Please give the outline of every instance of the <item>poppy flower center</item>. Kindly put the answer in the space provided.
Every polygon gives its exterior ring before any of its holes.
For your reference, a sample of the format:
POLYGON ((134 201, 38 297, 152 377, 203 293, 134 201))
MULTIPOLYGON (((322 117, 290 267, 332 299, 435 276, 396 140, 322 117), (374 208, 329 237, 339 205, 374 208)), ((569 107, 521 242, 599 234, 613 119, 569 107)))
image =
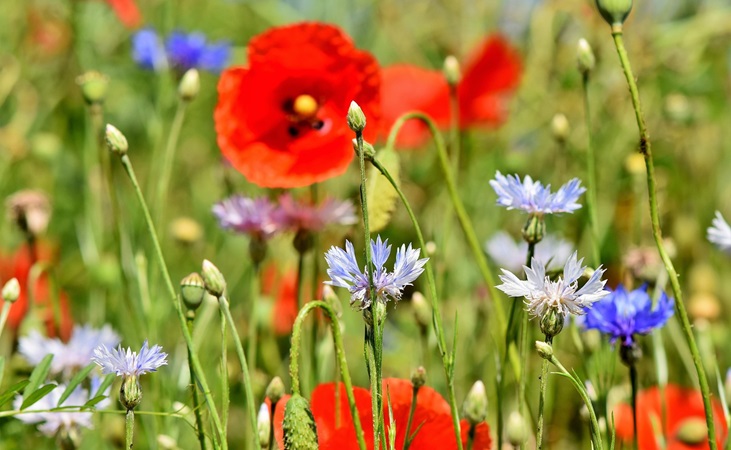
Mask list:
POLYGON ((312 119, 316 114, 319 108, 319 104, 315 98, 306 94, 296 96, 292 105, 292 110, 299 120, 304 120, 306 121, 312 119))

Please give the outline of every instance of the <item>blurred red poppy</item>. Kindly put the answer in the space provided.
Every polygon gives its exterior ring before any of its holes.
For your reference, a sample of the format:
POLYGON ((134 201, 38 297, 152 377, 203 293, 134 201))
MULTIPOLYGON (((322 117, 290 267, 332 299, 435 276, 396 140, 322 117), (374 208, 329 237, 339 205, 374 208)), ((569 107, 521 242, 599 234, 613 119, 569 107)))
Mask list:
MULTIPOLYGON (((507 101, 519 82, 522 68, 519 56, 504 38, 498 35, 491 35, 481 42, 463 66, 461 79, 457 86, 457 96, 459 103, 459 120, 461 129, 478 125, 498 125, 505 120, 507 113, 507 101)), ((431 116, 440 127, 448 127, 450 122, 450 107, 449 86, 441 71, 430 70, 410 65, 395 65, 382 69, 382 89, 383 107, 382 136, 386 135, 399 116, 407 112, 416 110, 424 112, 431 116)), ((428 130, 423 124, 414 121, 405 125, 398 137, 397 144, 403 147, 414 147, 423 144, 428 137, 428 130)))
MULTIPOLYGON (((318 385, 312 393, 311 408, 317 427, 319 446, 320 450, 358 450, 358 445, 344 385, 340 382, 339 411, 335 410, 335 383, 318 385)), ((417 405, 409 433, 418 431, 409 448, 413 450, 439 449, 444 450, 456 449, 457 445, 455 441, 449 405, 436 391, 424 385, 418 392, 417 405)), ((396 448, 403 448, 412 398, 412 383, 408 380, 390 378, 383 381, 384 400, 389 397, 396 426, 396 448)), ((368 449, 373 449, 373 434, 370 391, 355 386, 354 394, 361 424, 368 449)), ((472 450, 488 450, 492 447, 488 426, 485 422, 476 425, 472 450)), ((274 432, 279 448, 283 448, 283 434, 282 425, 286 401, 290 397, 285 397, 278 405, 274 415, 274 432)), ((463 444, 466 444, 469 425, 465 419, 461 421, 463 444)), ((387 406, 384 401, 384 418, 388 435, 390 419, 387 406)))
POLYGON ((142 17, 138 8, 133 0, 107 0, 107 2, 112 8, 123 25, 129 28, 134 28, 138 26, 142 23, 142 17))
POLYGON ((318 23, 301 23, 274 28, 253 38, 248 45, 248 67, 234 67, 224 71, 218 84, 219 100, 214 115, 219 146, 229 162, 251 182, 261 186, 286 188, 304 186, 342 174, 354 156, 351 142, 354 135, 347 125, 346 117, 351 101, 357 101, 366 115, 369 123, 364 132, 365 138, 371 140, 377 135, 380 116, 380 71, 376 60, 369 53, 356 49, 349 37, 336 27, 318 23))
MULTIPOLYGON (((263 270, 262 277, 262 293, 273 296, 275 301, 272 313, 272 327, 276 336, 288 336, 292 331, 293 325, 299 311, 297 305, 297 274, 295 270, 287 270, 284 274, 279 273, 275 266, 269 265, 263 270)), ((310 301, 311 283, 306 279, 302 290, 305 294, 305 302, 310 301)), ((321 298, 321 287, 319 287, 317 298, 321 298)))
MULTIPOLYGON (((660 390, 655 386, 638 393, 638 420, 639 448, 643 450, 660 450, 659 437, 655 435, 662 429, 666 443, 666 450, 700 450, 709 448, 705 423, 704 407, 701 393, 695 390, 668 384, 664 391, 665 416, 664 427, 660 390)), ((616 433, 618 438, 628 443, 632 441, 633 434, 632 408, 627 404, 620 404, 614 411, 616 423, 616 433)), ((717 444, 723 449, 727 434, 723 410, 719 402, 714 400, 713 405, 717 444)))
MULTIPOLYGON (((67 296, 62 291, 58 295, 59 305, 52 305, 53 296, 47 274, 43 273, 37 279, 33 288, 34 307, 37 311, 37 315, 45 324, 47 337, 59 337, 64 341, 69 338, 72 330, 73 324, 67 296)), ((18 279, 20 286, 20 295, 17 301, 12 304, 7 321, 7 326, 16 332, 29 312, 28 292, 31 279, 31 270, 33 266, 33 259, 28 247, 23 245, 12 257, 0 257, 0 285, 4 285, 8 280, 14 277, 18 279)), ((49 247, 42 245, 37 245, 37 258, 41 261, 50 261, 52 256, 49 247)), ((0 309, 4 302, 0 298, 0 309)))

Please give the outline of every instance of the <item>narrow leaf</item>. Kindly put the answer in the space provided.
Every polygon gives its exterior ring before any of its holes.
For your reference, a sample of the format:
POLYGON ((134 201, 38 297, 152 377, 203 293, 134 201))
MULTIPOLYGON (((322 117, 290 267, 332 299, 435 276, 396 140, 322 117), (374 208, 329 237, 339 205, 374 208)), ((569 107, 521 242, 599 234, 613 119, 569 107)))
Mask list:
POLYGON ((53 383, 49 383, 32 392, 29 396, 23 396, 23 402, 20 408, 21 410, 25 409, 34 404, 44 397, 57 387, 57 385, 53 383))
MULTIPOLYGON (((387 226, 390 220, 398 199, 398 194, 389 181, 379 170, 372 166, 368 170, 368 179, 366 189, 368 200, 368 204, 369 224, 371 232, 378 232, 387 226)), ((398 154, 392 149, 387 148, 378 152, 376 158, 400 186, 399 178, 400 168, 398 154)))
POLYGON ((96 396, 100 395, 105 396, 104 392, 110 387, 116 377, 116 375, 112 373, 106 376, 98 388, 95 393, 90 393, 90 396, 96 396))
POLYGON ((12 386, 5 392, 0 396, 0 407, 2 407, 5 403, 11 399, 19 392, 29 384, 29 380, 22 380, 12 386))
POLYGON ((50 366, 53 358, 53 354, 47 354, 32 372, 29 378, 29 384, 24 388, 23 395, 24 399, 37 390, 45 380, 50 370, 50 366))
POLYGON ((96 363, 91 363, 80 371, 76 373, 67 386, 65 390, 62 394, 56 406, 61 406, 63 403, 71 394, 79 384, 85 380, 90 372, 96 367, 96 363))
POLYGON ((107 396, 103 395, 99 395, 97 396, 92 398, 88 401, 82 406, 82 409, 89 408, 90 408, 94 406, 107 398, 107 396))

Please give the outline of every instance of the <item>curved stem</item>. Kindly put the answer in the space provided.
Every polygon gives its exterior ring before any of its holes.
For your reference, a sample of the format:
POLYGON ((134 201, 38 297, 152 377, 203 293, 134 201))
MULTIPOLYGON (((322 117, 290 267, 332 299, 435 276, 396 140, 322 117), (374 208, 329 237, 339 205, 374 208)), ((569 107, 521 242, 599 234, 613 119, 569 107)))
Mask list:
MULTIPOLYGON (((196 432, 199 442, 201 450, 206 450, 205 437, 203 428, 203 424, 197 390, 197 383, 194 371, 190 362, 191 360, 191 353, 189 349, 187 352, 189 361, 189 370, 191 385, 193 406, 196 422, 196 432)), ((194 316, 192 317, 186 317, 189 332, 192 336, 193 328, 194 316)))
POLYGON ((132 409, 128 409, 126 413, 125 428, 125 448, 129 450, 133 449, 134 425, 134 412, 132 409))
MULTIPOLYGON (((333 338, 335 344, 336 356, 340 369, 341 376, 344 384, 357 437, 360 450, 366 450, 366 445, 355 399, 351 380, 348 368, 337 315, 330 305, 320 300, 316 300, 307 303, 299 312, 295 320, 293 327, 290 351, 290 375, 292 382, 292 393, 300 396, 299 359, 302 325, 308 314, 316 308, 322 308, 330 319, 330 326, 333 338)), ((336 383, 336 391, 338 391, 338 387, 336 383)), ((336 409, 339 411, 339 404, 336 409)))
POLYGON ((645 122, 637 86, 623 41, 622 25, 613 25, 612 30, 612 35, 630 92, 639 132, 639 151, 644 157, 646 167, 649 205, 653 236, 661 258, 666 269, 675 299, 675 305, 676 315, 679 319, 689 347, 698 377, 704 405, 709 444, 711 450, 718 450, 711 401, 711 395, 706 374, 683 300, 678 275, 664 246, 660 224, 656 191, 656 184, 650 137, 645 122))

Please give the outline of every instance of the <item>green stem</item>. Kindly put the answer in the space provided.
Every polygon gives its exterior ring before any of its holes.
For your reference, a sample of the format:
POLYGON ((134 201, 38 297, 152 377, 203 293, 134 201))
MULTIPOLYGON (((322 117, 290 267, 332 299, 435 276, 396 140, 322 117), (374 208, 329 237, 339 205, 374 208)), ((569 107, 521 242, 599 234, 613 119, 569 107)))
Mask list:
POLYGON ((403 450, 408 450, 410 446, 412 440, 412 436, 408 435, 410 434, 414 416, 417 404, 417 399, 419 388, 414 386, 412 389, 412 399, 409 412, 406 428, 406 436, 404 442, 403 450))
MULTIPOLYGON (((316 300, 307 303, 299 312, 295 320, 293 327, 290 351, 290 375, 292 383, 292 392, 296 395, 300 395, 299 360, 302 326, 304 321, 309 313, 316 308, 322 308, 330 320, 330 328, 332 333, 335 346, 337 360, 340 368, 340 372, 346 392, 360 450, 366 450, 366 446, 364 436, 354 395, 353 388, 348 367, 341 335, 339 322, 336 313, 330 305, 320 300, 316 300)), ((335 410, 339 411, 339 404, 335 410)), ((339 391, 337 384, 336 391, 339 391)))
POLYGON ((591 114, 588 88, 589 82, 589 73, 585 71, 582 75, 582 88, 584 107, 587 136, 587 153, 586 157, 587 167, 587 192, 586 201, 590 227, 593 256, 593 266, 598 267, 600 263, 600 249, 598 225, 597 214, 597 199, 596 170, 595 157, 593 144, 591 114))
POLYGON ((459 112, 459 101, 457 93, 456 85, 450 85, 450 144, 452 169, 455 173, 459 173, 461 147, 460 138, 460 127, 459 123, 460 119, 459 112))
POLYGON ((248 300, 251 304, 251 309, 249 323, 249 330, 247 350, 249 366, 249 372, 254 373, 256 366, 257 355, 258 325, 258 312, 259 280, 260 275, 258 262, 253 264, 251 278, 249 285, 250 289, 250 295, 248 300))
POLYGON ((129 450, 133 448, 134 424, 134 413, 133 409, 128 409, 126 413, 126 419, 125 424, 126 422, 125 433, 125 448, 129 450))
POLYGON ((5 301, 3 304, 2 312, 1 310, 0 315, 0 336, 2 336, 3 330, 9 314, 12 303, 5 301))
MULTIPOLYGON (((540 387, 538 413, 538 424, 536 438, 537 450, 540 450, 543 446, 544 420, 544 412, 546 391, 548 374, 548 366, 549 360, 543 359, 542 363, 540 383, 540 387)), ((552 337, 545 336, 545 342, 552 345, 552 337)))
POLYGON ((638 450, 638 439, 637 406, 638 380, 636 367, 633 363, 629 368, 630 373, 631 389, 632 416, 633 424, 633 446, 634 450, 638 450))
POLYGON ((645 122, 637 86, 623 41, 622 25, 613 25, 612 34, 621 64, 629 87, 639 132, 639 150, 644 157, 646 168, 650 214, 653 234, 661 258, 666 269, 675 299, 676 316, 680 320, 692 357, 698 377, 703 400, 710 450, 718 450, 716 438, 711 397, 708 381, 683 300, 678 275, 664 246, 660 224, 656 191, 656 182, 650 137, 645 122))
POLYGON ((120 160, 130 180, 141 207, 143 214, 159 265, 171 300, 178 317, 185 342, 192 359, 193 368, 201 387, 205 400, 221 442, 222 448, 227 449, 226 437, 224 433, 220 417, 218 413, 202 367, 195 351, 193 340, 186 324, 186 320, 168 270, 151 216, 137 179, 131 162, 127 154, 122 154, 120 160))
MULTIPOLYGON (((196 432, 199 442, 201 450, 205 450, 206 448, 202 417, 200 409, 200 404, 197 391, 198 389, 195 373, 190 362, 192 360, 189 348, 187 352, 189 363, 189 369, 191 384, 193 408, 195 414, 196 424, 196 432)), ((194 316, 186 317, 188 330, 191 335, 193 334, 194 316)))
POLYGON ((220 318, 221 353, 221 373, 220 377, 221 391, 221 417, 224 435, 227 436, 228 415, 230 404, 230 395, 228 379, 227 346, 226 317, 221 308, 219 312, 220 318))
POLYGON ((166 144, 161 171, 157 181, 155 203, 156 221, 159 223, 164 214, 166 197, 168 190, 174 162, 175 152, 184 120, 188 102, 184 100, 180 99, 178 103, 166 144))
POLYGON ((304 287, 304 252, 298 252, 297 277, 296 292, 297 306, 298 310, 303 307, 304 287))
MULTIPOLYGON (((528 417, 526 414, 526 390, 528 374, 528 365, 530 357, 528 347, 528 342, 529 320, 528 313, 524 310, 522 302, 514 301, 513 308, 519 308, 515 313, 519 316, 520 324, 519 351, 519 358, 521 362, 520 378, 518 384, 518 390, 519 412, 523 418, 528 417)), ((526 258, 526 266, 531 267, 531 263, 535 253, 536 242, 528 242, 528 246, 526 258)), ((540 449, 541 441, 537 440, 538 449, 540 449)), ((526 445, 524 441, 519 447, 522 448, 526 445)), ((527 440, 528 433, 524 434, 527 440)))
POLYGON ((225 295, 221 295, 218 299, 220 308, 223 313, 234 338, 235 349, 241 367, 247 407, 248 413, 250 419, 254 445, 254 449, 261 450, 261 445, 256 430, 258 429, 257 418, 257 412, 252 389, 252 385, 246 359, 245 353, 232 316, 230 312, 229 303, 225 295))

